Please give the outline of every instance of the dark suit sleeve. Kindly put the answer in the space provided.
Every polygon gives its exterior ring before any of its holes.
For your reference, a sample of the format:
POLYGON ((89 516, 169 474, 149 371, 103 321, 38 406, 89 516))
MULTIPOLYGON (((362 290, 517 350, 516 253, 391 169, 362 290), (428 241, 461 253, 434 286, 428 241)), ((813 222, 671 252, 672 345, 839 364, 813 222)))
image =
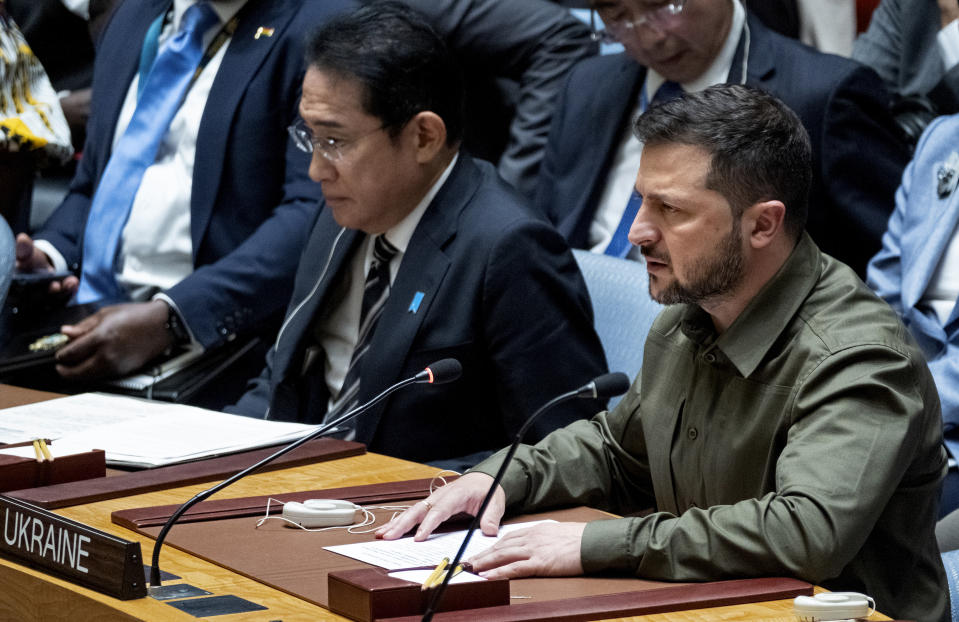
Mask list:
MULTIPOLYGON (((491 251, 484 283, 482 306, 490 358, 494 367, 495 389, 508 434, 512 437, 530 414, 556 395, 575 389, 606 371, 605 357, 593 327, 592 309, 584 282, 573 257, 564 241, 551 227, 539 221, 525 220, 499 237, 491 251)), ((578 398, 548 412, 533 425, 525 440, 534 443, 552 430, 578 419, 590 417, 603 408, 604 403, 578 398)))
POLYGON ((79 271, 83 240, 83 234, 92 198, 95 174, 91 167, 95 156, 91 151, 96 149, 95 142, 90 139, 93 134, 92 127, 88 124, 88 137, 84 151, 84 157, 80 159, 78 166, 67 195, 64 200, 49 217, 40 230, 34 232, 33 238, 49 241, 64 258, 69 269, 75 272, 79 271))
MULTIPOLYGON (((305 244, 310 227, 318 209, 319 185, 308 179, 308 156, 298 151, 291 141, 286 141, 285 168, 282 196, 270 215, 236 248, 215 262, 200 267, 165 293, 173 299, 195 338, 206 347, 218 344, 240 331, 251 328, 284 308, 289 299, 298 258, 305 244)), ((287 117, 291 123, 295 114, 291 111, 287 117)))
POLYGON ((532 197, 552 115, 564 77, 576 62, 597 52, 586 26, 570 15, 568 11, 545 0, 525 0, 521 2, 496 0, 405 0, 409 4, 429 17, 437 31, 445 37, 450 47, 460 58, 494 76, 517 82, 519 87, 515 116, 511 124, 509 142, 500 160, 498 170, 503 177, 522 193, 532 197))
MULTIPOLYGON (((871 16, 868 29, 857 38, 853 46, 852 58, 870 67, 877 72, 890 92, 897 92, 901 80, 900 71, 903 53, 903 38, 904 26, 900 18, 902 11, 899 5, 899 0, 882 0, 871 16)), ((903 0, 910 3, 915 0, 903 0)))
MULTIPOLYGON (((564 160, 563 154, 564 140, 569 130, 566 116, 572 105, 571 100, 575 100, 575 95, 570 96, 570 90, 577 88, 579 75, 584 67, 579 67, 570 72, 563 81, 562 87, 558 95, 555 112, 551 121, 533 201, 533 206, 555 226, 559 228, 567 215, 566 206, 575 201, 572 197, 562 202, 556 200, 557 187, 561 182, 560 173, 564 160)), ((570 246, 578 247, 574 241, 570 240, 570 246)), ((568 241, 570 236, 566 234, 568 241)))
POLYGON ((877 75, 871 69, 850 63, 848 70, 830 94, 821 129, 819 175, 824 185, 825 200, 833 204, 836 209, 823 211, 819 205, 810 205, 810 211, 819 210, 822 218, 814 236, 825 251, 838 256, 863 276, 868 261, 881 247, 881 240, 894 204, 895 192, 909 158, 907 149, 899 136, 887 105, 888 95, 877 75))
POLYGON ((266 356, 266 364, 259 376, 253 379, 248 383, 246 391, 236 404, 225 407, 224 412, 256 418, 267 418, 271 404, 271 377, 275 352, 275 348, 271 347, 266 356))

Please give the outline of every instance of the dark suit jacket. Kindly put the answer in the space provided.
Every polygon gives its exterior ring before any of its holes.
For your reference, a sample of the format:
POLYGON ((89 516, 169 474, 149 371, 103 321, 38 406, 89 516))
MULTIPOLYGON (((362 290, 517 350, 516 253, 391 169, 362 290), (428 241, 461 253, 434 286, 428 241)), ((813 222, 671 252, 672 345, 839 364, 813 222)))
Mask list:
MULTIPOLYGON (((351 4, 345 0, 250 0, 241 11, 239 24, 217 73, 198 130, 191 202, 191 226, 195 272, 166 292, 173 299, 197 341, 207 347, 218 345, 238 333, 258 327, 267 317, 281 312, 292 290, 292 277, 320 196, 320 187, 308 178, 309 155, 298 151, 289 139, 285 128, 295 119, 304 69, 302 45, 306 31, 351 4), (253 37, 260 26, 274 27, 273 36, 253 37)), ((92 112, 83 157, 67 197, 35 237, 49 240, 75 269, 81 260, 83 234, 93 193, 109 158, 117 119, 127 90, 138 69, 141 42, 150 23, 171 5, 170 0, 127 0, 116 9, 99 42, 94 74, 92 112)))
MULTIPOLYGON (((447 385, 407 387, 354 421, 357 439, 377 451, 418 461, 456 457, 504 445, 534 410, 557 394, 574 389, 606 370, 604 355, 595 332, 587 290, 568 246, 552 227, 530 209, 499 177, 489 164, 473 160, 462 153, 452 173, 422 217, 409 244, 361 370, 360 402, 366 401, 391 384, 411 376, 438 359, 456 357, 464 367, 461 379, 447 385), (416 313, 409 305, 417 292, 425 294, 416 313)), ((321 369, 300 377, 305 348, 313 344, 313 326, 364 233, 339 227, 326 209, 320 212, 298 270, 295 289, 287 317, 261 376, 231 411, 255 417, 316 422, 324 416, 329 397, 321 369)), ((574 400, 550 412, 535 424, 527 440, 538 440, 550 430, 598 411, 602 405, 593 400, 574 400)))
POLYGON ((544 0, 505 1, 501 0, 402 0, 422 13, 445 39, 467 76, 467 120, 464 146, 474 156, 498 163, 498 170, 504 179, 529 198, 535 193, 538 174, 553 112, 566 75, 576 62, 596 53, 597 47, 591 40, 589 29, 564 9, 544 0))
MULTIPOLYGON (((770 31, 751 15, 748 20, 751 35, 746 83, 767 90, 783 100, 799 116, 811 137, 814 171, 807 228, 822 250, 831 254, 863 274, 869 258, 879 250, 898 182, 909 155, 898 137, 886 106, 888 97, 875 73, 853 61, 820 52, 770 31)), ((584 60, 572 71, 553 121, 535 203, 575 248, 586 247, 589 229, 620 137, 627 130, 628 118, 645 79, 646 69, 624 54, 584 60)), ((730 81, 739 81, 745 44, 742 39, 732 66, 730 81)))
POLYGON ((959 111, 959 66, 945 67, 937 39, 941 26, 940 11, 936 0, 883 0, 873 13, 867 30, 855 41, 852 57, 874 69, 884 81, 890 92, 900 96, 928 96, 936 105, 940 114, 950 114, 959 111))

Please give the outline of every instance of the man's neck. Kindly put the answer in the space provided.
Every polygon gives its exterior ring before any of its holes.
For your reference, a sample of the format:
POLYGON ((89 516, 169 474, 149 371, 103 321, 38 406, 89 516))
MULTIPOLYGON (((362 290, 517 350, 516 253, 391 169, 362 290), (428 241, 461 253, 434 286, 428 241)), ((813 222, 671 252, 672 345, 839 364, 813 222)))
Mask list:
POLYGON ((715 330, 720 334, 727 330, 768 282, 772 279, 788 259, 797 242, 786 239, 755 254, 747 263, 743 279, 733 291, 722 297, 702 302, 698 305, 711 317, 715 330))

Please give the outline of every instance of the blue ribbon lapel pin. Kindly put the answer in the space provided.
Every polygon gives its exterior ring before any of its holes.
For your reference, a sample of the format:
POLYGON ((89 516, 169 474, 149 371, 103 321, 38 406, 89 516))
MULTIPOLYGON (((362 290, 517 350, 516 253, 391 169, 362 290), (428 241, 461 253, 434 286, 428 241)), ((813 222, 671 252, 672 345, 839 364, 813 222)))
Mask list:
POLYGON ((416 314, 425 295, 424 292, 418 291, 414 295, 412 299, 408 308, 408 313, 416 314))

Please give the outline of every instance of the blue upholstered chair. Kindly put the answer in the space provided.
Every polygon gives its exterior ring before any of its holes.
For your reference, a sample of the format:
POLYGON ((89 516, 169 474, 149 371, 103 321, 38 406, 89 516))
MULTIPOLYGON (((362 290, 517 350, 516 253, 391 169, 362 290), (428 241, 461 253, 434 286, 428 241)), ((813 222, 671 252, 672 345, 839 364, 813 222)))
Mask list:
POLYGON ((0 308, 4 303, 14 269, 15 259, 15 247, 14 236, 5 219, 0 216, 0 308))
POLYGON ((951 619, 955 622, 959 622, 959 550, 952 550, 942 554, 942 558, 946 573, 948 582, 951 605, 951 619))
MULTIPOLYGON (((622 371, 633 380, 641 368, 645 340, 650 327, 662 306, 650 299, 648 291, 648 277, 644 263, 574 249, 574 255, 582 272, 591 298, 594 314, 594 325, 604 349, 610 371, 622 371)), ((619 398, 610 401, 611 407, 619 398)))

